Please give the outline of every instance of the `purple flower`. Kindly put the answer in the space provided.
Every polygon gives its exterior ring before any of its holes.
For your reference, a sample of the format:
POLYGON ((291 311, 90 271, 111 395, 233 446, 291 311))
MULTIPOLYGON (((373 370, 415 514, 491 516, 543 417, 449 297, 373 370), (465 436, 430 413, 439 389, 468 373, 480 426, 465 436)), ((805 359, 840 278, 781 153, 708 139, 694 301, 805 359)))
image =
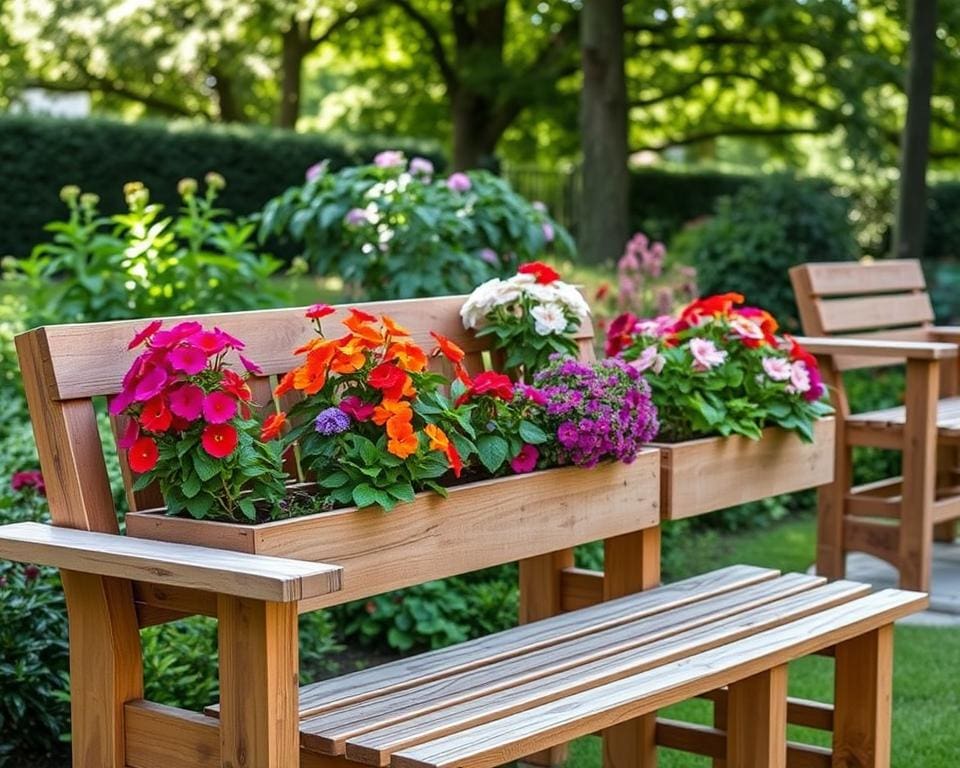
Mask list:
POLYGON ((356 226, 367 223, 367 218, 366 211, 361 208, 353 208, 345 215, 344 219, 345 223, 352 226, 356 226))
POLYGON ((326 163, 322 161, 312 165, 306 170, 305 175, 306 181, 310 182, 314 181, 322 175, 325 169, 326 163))
POLYGON ((459 172, 455 172, 449 176, 446 182, 447 187, 452 191, 457 192, 465 192, 471 189, 472 184, 470 179, 465 173, 459 172))
POLYGON ((553 226, 548 222, 542 223, 542 230, 544 238, 547 243, 551 243, 555 238, 555 232, 553 226))
POLYGON ((432 176, 434 172, 434 164, 428 159, 419 156, 411 158, 409 165, 409 172, 414 175, 432 176))
POLYGON ((499 264, 499 256, 492 248, 482 248, 478 255, 481 260, 487 263, 495 266, 499 264))
POLYGON ((315 428, 318 433, 325 436, 330 436, 343 433, 350 428, 351 421, 349 415, 337 407, 330 407, 320 412, 315 419, 315 428))
POLYGON ((520 474, 531 472, 535 469, 539 456, 539 451, 534 445, 528 444, 524 444, 517 456, 511 460, 511 467, 515 473, 520 474))
POLYGON ((403 152, 398 150, 385 150, 377 154, 374 159, 374 163, 377 167, 388 168, 400 166, 405 163, 405 157, 403 152))

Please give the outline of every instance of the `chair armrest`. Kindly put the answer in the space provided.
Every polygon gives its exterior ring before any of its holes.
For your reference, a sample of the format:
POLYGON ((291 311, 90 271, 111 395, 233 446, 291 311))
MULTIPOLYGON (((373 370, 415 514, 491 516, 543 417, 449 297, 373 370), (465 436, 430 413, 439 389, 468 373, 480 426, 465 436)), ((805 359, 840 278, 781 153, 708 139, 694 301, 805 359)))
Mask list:
POLYGON ((813 337, 797 337, 796 341, 811 353, 818 355, 847 355, 904 358, 912 360, 937 360, 958 357, 958 348, 956 344, 933 342, 922 342, 813 337))
POLYGON ((929 334, 932 341, 956 344, 960 344, 960 326, 935 326, 928 329, 929 334))
POLYGON ((341 566, 250 554, 58 527, 36 523, 18 523, 0 527, 0 558, 32 563, 99 575, 152 582, 274 602, 291 602, 339 591, 341 587, 341 566))

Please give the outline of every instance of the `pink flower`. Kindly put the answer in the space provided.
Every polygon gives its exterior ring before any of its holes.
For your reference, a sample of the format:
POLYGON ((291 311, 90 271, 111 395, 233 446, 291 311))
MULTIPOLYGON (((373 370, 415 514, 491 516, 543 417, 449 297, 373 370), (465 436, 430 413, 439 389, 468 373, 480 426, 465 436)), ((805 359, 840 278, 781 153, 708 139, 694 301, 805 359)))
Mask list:
POLYGON ((465 192, 471 189, 472 184, 470 179, 465 173, 457 172, 450 175, 446 181, 446 185, 451 191, 458 192, 465 192))
POLYGON ((322 175, 325 167, 325 162, 321 161, 308 167, 305 173, 306 182, 310 182, 314 181, 322 175))
POLYGON ((139 424, 135 418, 128 418, 122 435, 118 441, 118 447, 122 450, 128 450, 136 441, 140 435, 140 428, 139 424))
POLYGON ((656 346, 647 346, 641 353, 640 357, 630 363, 635 368, 642 373, 648 370, 652 369, 655 374, 660 374, 666 362, 664 355, 660 354, 656 346))
POLYGON ((497 252, 490 248, 483 248, 479 253, 479 258, 486 263, 493 265, 499 265, 499 258, 497 252))
POLYGON ((202 350, 195 346, 189 345, 181 345, 172 350, 169 356, 170 365, 174 369, 185 373, 189 375, 193 375, 197 374, 205 368, 207 363, 207 356, 202 350))
POLYGON ((111 400, 108 407, 108 411, 110 415, 116 416, 122 413, 129 406, 134 402, 134 391, 131 387, 123 390, 111 400))
POLYGON ((190 342, 209 356, 217 354, 227 347, 229 343, 229 337, 217 328, 212 331, 203 331, 190 337, 190 342))
POLYGON ((548 403, 548 398, 542 391, 532 386, 524 384, 518 384, 516 388, 518 393, 536 405, 544 408, 548 403))
POLYGON ((792 367, 790 362, 785 359, 770 357, 766 357, 762 359, 762 367, 769 378, 775 381, 785 381, 791 378, 792 367))
POLYGON ((547 243, 553 242, 555 238, 555 231, 553 227, 549 222, 542 223, 542 230, 544 238, 547 243))
POLYGON ((168 330, 162 330, 155 334, 150 344, 156 348, 169 349, 185 339, 201 331, 202 327, 200 323, 195 321, 185 321, 168 330))
POLYGON ((520 474, 531 472, 535 469, 539 457, 539 453, 536 447, 530 444, 524 444, 517 456, 511 460, 511 467, 515 473, 520 474))
POLYGON ((358 226, 367 223, 367 212, 362 208, 352 208, 347 213, 344 218, 345 223, 352 226, 358 226))
POLYGON ((206 421, 212 424, 221 424, 227 422, 236 415, 237 409, 237 404, 235 400, 229 396, 221 392, 212 392, 204 397, 202 404, 202 409, 203 415, 206 421))
POLYGON ((397 150, 385 150, 377 154, 374 158, 374 163, 377 167, 388 168, 400 166, 405 163, 404 152, 397 150))
POLYGON ((42 473, 38 470, 27 470, 14 473, 11 478, 11 487, 13 491, 18 491, 24 488, 34 488, 39 495, 45 495, 45 485, 42 473))
POLYGON ((169 405, 171 412, 175 415, 188 421, 193 421, 199 417, 203 407, 204 397, 204 392, 199 386, 188 384, 172 390, 169 395, 169 405))
POLYGON ((263 372, 261 367, 251 360, 242 355, 239 355, 239 359, 245 370, 252 375, 259 375, 263 372))
POLYGON ((431 176, 434 172, 434 165, 430 160, 422 157, 415 157, 410 160, 409 167, 409 171, 411 174, 418 175, 431 176))
POLYGON ((162 320, 154 320, 145 328, 136 334, 128 346, 128 351, 138 347, 158 330, 162 324, 162 320))
POLYGON ((719 365, 722 365, 726 359, 727 355, 726 351, 718 350, 714 342, 708 339, 695 338, 690 341, 689 347, 694 360, 694 370, 699 371, 705 371, 719 365))
POLYGON ((338 408, 356 421, 361 422, 369 420, 375 409, 374 404, 365 403, 357 395, 350 395, 341 399, 338 408))
POLYGON ((791 367, 790 380, 792 389, 797 392, 802 393, 807 393, 811 388, 811 379, 809 371, 804 361, 795 361, 791 367))
POLYGON ((157 367, 151 367, 144 375, 137 384, 134 393, 134 400, 140 402, 148 400, 160 393, 166 385, 169 378, 167 372, 161 368, 157 367))

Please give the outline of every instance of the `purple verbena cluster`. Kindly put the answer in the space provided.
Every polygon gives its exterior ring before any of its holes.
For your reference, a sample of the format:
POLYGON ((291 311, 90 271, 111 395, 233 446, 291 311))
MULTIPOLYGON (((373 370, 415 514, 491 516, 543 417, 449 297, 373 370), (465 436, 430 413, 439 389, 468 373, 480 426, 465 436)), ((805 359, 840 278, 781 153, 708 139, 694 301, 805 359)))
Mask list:
POLYGON ((642 445, 655 437, 659 428, 656 409, 651 400, 649 387, 638 370, 620 358, 610 358, 594 363, 584 363, 572 358, 554 358, 549 366, 536 374, 533 385, 540 395, 536 401, 523 391, 518 393, 540 407, 542 425, 556 435, 557 462, 590 467, 605 459, 614 459, 627 463, 633 461, 642 445))
POLYGON ((343 433, 350 428, 351 421, 350 416, 339 408, 335 407, 330 407, 320 412, 315 419, 315 428, 318 433, 325 436, 330 436, 343 433))

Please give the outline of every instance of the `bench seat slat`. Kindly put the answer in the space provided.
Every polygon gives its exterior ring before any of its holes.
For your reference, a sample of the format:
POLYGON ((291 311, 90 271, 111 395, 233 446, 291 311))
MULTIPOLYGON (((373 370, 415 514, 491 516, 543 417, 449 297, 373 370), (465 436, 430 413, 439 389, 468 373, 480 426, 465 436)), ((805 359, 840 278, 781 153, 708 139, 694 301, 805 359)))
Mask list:
POLYGON ((769 630, 548 703, 397 752, 392 758, 392 768, 487 768, 517 759, 543 748, 633 719, 679 700, 685 700, 879 628, 924 607, 928 601, 924 594, 895 590, 884 590, 769 630))
POLYGON ((106 576, 145 581, 276 602, 290 602, 340 590, 340 566, 247 554, 190 545, 176 544, 26 522, 0 526, 0 558, 33 563, 106 576))
MULTIPOLYGON (((570 669, 554 671, 506 689, 352 736, 346 741, 346 753, 349 758, 372 765, 387 765, 390 753, 407 746, 441 736, 458 729, 501 717, 691 655, 861 596, 868 591, 865 586, 845 581, 808 590, 704 625, 682 628, 677 633, 651 638, 651 642, 591 660, 570 669)), ((302 743, 312 749, 319 744, 310 736, 312 730, 309 722, 302 724, 302 743)))
POLYGON ((316 734, 309 742, 327 754, 342 754, 347 739, 354 735, 429 711, 434 711, 491 693, 560 673, 576 679, 584 665, 627 651, 645 655, 651 643, 714 624, 730 617, 743 617, 753 608, 772 603, 824 584, 824 578, 800 574, 789 574, 780 578, 653 615, 639 620, 443 678, 338 709, 302 723, 301 732, 316 734))

